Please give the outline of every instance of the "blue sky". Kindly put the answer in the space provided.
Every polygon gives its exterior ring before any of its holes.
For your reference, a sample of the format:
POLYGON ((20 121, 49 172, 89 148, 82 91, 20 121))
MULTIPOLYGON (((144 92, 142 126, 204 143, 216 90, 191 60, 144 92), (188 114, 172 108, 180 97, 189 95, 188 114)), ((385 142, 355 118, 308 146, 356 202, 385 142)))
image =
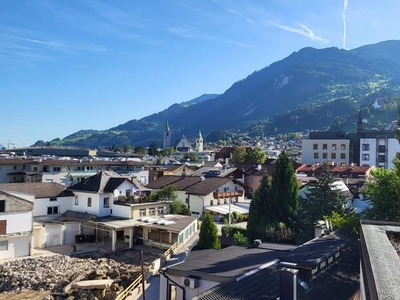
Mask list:
MULTIPOLYGON (((331 47, 343 47, 343 18, 344 2, 337 0, 267 0, 251 1, 197 0, 175 1, 129 0, 107 1, 81 0, 57 1, 33 0, 29 1, 0 0, 0 89, 1 109, 0 144, 4 145, 11 140, 17 147, 28 146, 40 139, 47 140, 68 135, 81 129, 105 129, 161 111, 174 103, 190 100, 205 93, 222 93, 236 81, 306 46, 318 48, 331 47)), ((348 0, 346 15, 346 49, 390 39, 400 39, 399 0, 348 0)))

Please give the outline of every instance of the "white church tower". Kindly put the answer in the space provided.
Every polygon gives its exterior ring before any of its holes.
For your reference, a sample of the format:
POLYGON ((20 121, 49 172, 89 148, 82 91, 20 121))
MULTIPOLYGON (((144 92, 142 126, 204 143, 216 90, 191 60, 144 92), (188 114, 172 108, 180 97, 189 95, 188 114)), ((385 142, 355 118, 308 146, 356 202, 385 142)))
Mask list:
POLYGON ((163 148, 164 150, 170 147, 171 143, 171 132, 168 121, 167 120, 163 135, 163 148))
POLYGON ((200 129, 199 131, 199 135, 197 139, 196 140, 196 144, 195 148, 197 152, 203 152, 204 150, 203 140, 202 135, 200 129))

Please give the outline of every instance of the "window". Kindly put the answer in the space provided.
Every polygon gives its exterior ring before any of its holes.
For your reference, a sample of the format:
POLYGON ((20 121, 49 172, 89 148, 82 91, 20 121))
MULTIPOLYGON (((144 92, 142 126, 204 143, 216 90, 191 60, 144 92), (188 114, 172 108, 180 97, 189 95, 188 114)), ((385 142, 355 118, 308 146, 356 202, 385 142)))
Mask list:
POLYGON ((336 153, 331 153, 331 159, 336 159, 336 153))
POLYGON ((87 202, 87 206, 90 207, 92 206, 92 198, 90 197, 88 197, 87 202))
POLYGON ((253 181, 253 179, 252 178, 248 178, 247 181, 248 183, 252 183, 253 181))
POLYGON ((103 200, 103 207, 105 208, 109 208, 109 197, 105 197, 103 200))
POLYGON ((129 190, 126 190, 125 194, 128 199, 131 195, 131 190, 127 189, 129 190))
POLYGON ((189 196, 190 195, 186 196, 185 203, 188 204, 189 204, 189 196))
POLYGON ((229 191, 229 187, 224 187, 224 192, 225 192, 229 191))
POLYGON ((61 171, 61 167, 53 167, 53 171, 56 172, 60 172, 61 171))
POLYGON ((314 155, 314 159, 319 159, 319 153, 315 152, 314 155))
POLYGON ((346 150, 346 144, 341 144, 341 150, 346 150))
POLYGON ((75 197, 75 205, 79 205, 79 198, 77 197, 75 197))
POLYGON ((385 145, 379 145, 378 148, 378 152, 385 152, 385 145))
POLYGON ((386 161, 386 159, 385 155, 379 155, 378 158, 378 162, 381 162, 379 163, 384 162, 386 161))
POLYGON ((6 240, 4 241, 0 241, 0 251, 8 251, 8 241, 6 240))
POLYGON ((153 208, 151 209, 149 209, 149 215, 151 216, 155 216, 155 209, 153 208))
POLYGON ((54 214, 58 214, 59 212, 59 207, 57 206, 53 206, 55 207, 47 207, 47 214, 49 215, 54 214))
POLYGON ((12 167, 15 169, 13 170, 17 170, 17 166, 12 167))
POLYGON ((50 197, 50 201, 57 201, 57 198, 52 197, 51 199, 50 197))
POLYGON ((328 148, 327 144, 322 144, 322 148, 323 150, 327 150, 327 146, 328 148))
POLYGON ((328 153, 323 153, 322 155, 323 159, 328 159, 328 153))
POLYGON ((314 143, 313 146, 313 150, 317 150, 318 148, 318 144, 314 143))
POLYGON ((346 159, 346 154, 344 153, 340 153, 340 159, 346 159))
POLYGON ((337 144, 332 144, 332 150, 337 150, 337 144))
POLYGON ((158 215, 163 215, 164 213, 164 207, 158 207, 157 211, 158 209, 158 215))
POLYGON ((362 160, 369 160, 370 159, 370 155, 368 154, 362 154, 362 160))
POLYGON ((5 200, 0 200, 0 212, 5 212, 5 200))
POLYGON ((139 216, 144 217, 142 216, 146 216, 146 210, 144 209, 140 209, 139 212, 139 216))
POLYGON ((362 150, 365 151, 369 151, 370 149, 370 144, 362 144, 362 150))
POLYGON ((7 232, 7 229, 6 231, 7 225, 7 220, 0 220, 0 235, 8 233, 7 232))
POLYGON ((38 171, 38 169, 39 168, 35 167, 34 166, 33 171, 38 171))
POLYGON ((210 200, 210 206, 213 206, 213 200, 210 200))

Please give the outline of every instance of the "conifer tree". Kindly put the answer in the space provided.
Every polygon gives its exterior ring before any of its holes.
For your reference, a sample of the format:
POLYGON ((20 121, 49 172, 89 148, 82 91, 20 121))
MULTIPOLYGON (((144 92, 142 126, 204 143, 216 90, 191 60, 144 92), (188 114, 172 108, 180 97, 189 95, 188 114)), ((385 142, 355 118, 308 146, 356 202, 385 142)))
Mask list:
POLYGON ((271 187, 271 197, 272 195, 271 212, 275 222, 283 222, 288 225, 290 216, 299 209, 298 202, 298 187, 292 162, 287 152, 283 150, 279 155, 275 163, 275 169, 272 176, 271 187))
POLYGON ((203 220, 201 224, 199 236, 198 246, 207 249, 214 249, 218 250, 222 248, 221 247, 220 241, 218 235, 218 230, 216 225, 211 214, 207 212, 204 215, 203 220))
POLYGON ((264 234, 263 232, 266 225, 271 218, 271 197, 270 193, 271 187, 270 181, 266 172, 264 174, 259 187, 256 191, 252 200, 250 204, 247 227, 247 235, 250 242, 257 238, 261 238, 264 234))

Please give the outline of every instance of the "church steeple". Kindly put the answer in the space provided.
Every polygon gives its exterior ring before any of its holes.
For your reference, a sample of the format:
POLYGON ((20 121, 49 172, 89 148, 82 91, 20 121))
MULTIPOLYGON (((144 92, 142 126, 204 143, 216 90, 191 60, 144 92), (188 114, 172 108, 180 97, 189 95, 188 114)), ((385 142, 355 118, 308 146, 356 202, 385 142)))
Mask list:
POLYGON ((202 152, 204 151, 203 138, 200 130, 199 129, 199 134, 197 139, 196 140, 196 151, 198 152, 202 152))
POLYGON ((359 110, 359 113, 357 125, 357 133, 358 133, 363 130, 363 126, 361 114, 361 110, 359 110))
POLYGON ((163 135, 163 149, 166 149, 170 147, 171 141, 171 131, 170 129, 168 120, 167 119, 163 135))

